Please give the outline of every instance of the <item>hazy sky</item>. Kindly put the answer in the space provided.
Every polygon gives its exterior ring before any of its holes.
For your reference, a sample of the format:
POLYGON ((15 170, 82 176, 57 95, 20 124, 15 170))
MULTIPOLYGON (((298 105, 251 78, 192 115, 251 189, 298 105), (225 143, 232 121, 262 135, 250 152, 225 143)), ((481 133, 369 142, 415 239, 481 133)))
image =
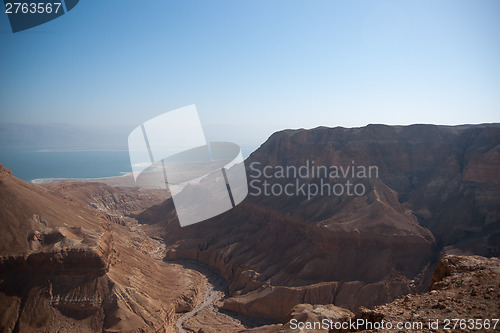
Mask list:
POLYGON ((36 28, 12 35, 5 13, 0 13, 0 122, 64 122, 83 125, 118 126, 134 127, 160 113, 195 103, 210 138, 238 142, 261 141, 274 131, 286 128, 326 126, 363 126, 370 123, 402 124, 421 123, 451 124, 500 122, 500 0, 458 1, 354 1, 233 0, 229 1, 107 0, 82 0, 72 11, 57 19, 36 28))

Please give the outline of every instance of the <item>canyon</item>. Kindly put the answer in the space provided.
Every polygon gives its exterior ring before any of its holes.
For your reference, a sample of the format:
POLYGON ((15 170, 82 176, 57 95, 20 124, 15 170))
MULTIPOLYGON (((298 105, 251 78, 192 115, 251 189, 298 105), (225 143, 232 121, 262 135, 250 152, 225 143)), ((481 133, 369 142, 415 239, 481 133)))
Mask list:
MULTIPOLYGON (((314 161, 315 166, 377 165, 379 177, 368 179, 352 179, 365 185, 366 193, 362 196, 317 196, 309 199, 306 195, 250 196, 234 209, 222 215, 192 226, 180 228, 176 222, 173 203, 169 200, 146 210, 138 216, 144 221, 144 232, 161 236, 167 245, 167 259, 194 259, 217 269, 228 283, 230 297, 222 304, 224 309, 275 322, 281 322, 295 305, 302 303, 333 304, 355 312, 360 306, 370 307, 392 301, 403 294, 423 292, 430 285, 433 269, 441 256, 448 254, 477 254, 489 257, 499 255, 499 227, 500 191, 497 167, 500 163, 500 128, 496 125, 450 127, 428 125, 398 126, 370 125, 363 128, 319 128, 312 130, 290 130, 276 133, 246 160, 247 167, 256 162, 261 168, 283 166, 299 168, 314 161)), ((296 180, 280 176, 270 180, 275 183, 283 185, 296 180)), ((263 172, 259 172, 260 179, 270 181, 263 172)), ((304 179, 309 184, 314 184, 318 179, 304 179)))
MULTIPOLYGON (((500 256, 500 126, 495 124, 448 126, 421 125, 403 126, 370 125, 360 128, 318 128, 310 130, 287 130, 275 133, 245 161, 248 179, 285 186, 297 180, 295 176, 271 177, 251 170, 252 163, 259 169, 311 165, 328 167, 377 166, 377 177, 358 177, 348 173, 337 178, 300 177, 299 181, 306 186, 350 182, 363 185, 363 195, 250 195, 232 210, 203 222, 181 228, 168 192, 85 182, 70 182, 35 185, 18 180, 6 167, 0 170, 0 220, 3 231, 0 244, 0 320, 2 331, 43 331, 60 329, 74 331, 154 331, 175 332, 183 329, 196 332, 227 331, 292 332, 289 321, 294 318, 332 318, 337 321, 349 318, 403 318, 414 309, 428 303, 430 311, 423 316, 455 306, 446 298, 471 291, 455 282, 472 274, 471 280, 490 274, 470 301, 478 309, 499 301, 497 259, 486 259, 500 256), (211 274, 184 263, 187 259, 208 266, 217 277, 207 278, 211 274), (225 281, 218 297, 212 297, 214 284, 220 277, 225 281), (185 312, 191 315, 178 323, 185 312)), ((496 314, 483 311, 484 317, 496 314)))

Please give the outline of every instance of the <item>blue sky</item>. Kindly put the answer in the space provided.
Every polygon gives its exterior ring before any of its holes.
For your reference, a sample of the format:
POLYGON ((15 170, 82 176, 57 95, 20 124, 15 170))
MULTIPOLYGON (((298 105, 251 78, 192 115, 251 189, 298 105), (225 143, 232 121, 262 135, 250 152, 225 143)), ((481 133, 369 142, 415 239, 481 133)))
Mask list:
POLYGON ((130 129, 161 113, 190 104, 196 104, 209 139, 233 141, 239 143, 262 142, 274 131, 286 128, 309 128, 319 126, 363 126, 370 123, 401 124, 423 123, 450 124, 500 122, 500 0, 459 1, 318 1, 275 0, 271 1, 82 0, 74 9, 62 17, 30 30, 12 34, 5 14, 0 14, 0 122, 42 123, 63 122, 87 126, 120 126, 130 129))

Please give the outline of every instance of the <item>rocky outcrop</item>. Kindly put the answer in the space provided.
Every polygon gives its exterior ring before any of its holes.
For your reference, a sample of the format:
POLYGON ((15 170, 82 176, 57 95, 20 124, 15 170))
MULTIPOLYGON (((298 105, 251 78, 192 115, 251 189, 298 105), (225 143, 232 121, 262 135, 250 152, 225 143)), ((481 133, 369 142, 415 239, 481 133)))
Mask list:
POLYGON ((494 325, 498 331, 497 319, 500 308, 500 259, 475 256, 457 256, 449 255, 442 258, 438 264, 433 274, 434 279, 427 293, 403 295, 390 303, 378 306, 372 309, 364 307, 359 307, 354 314, 348 310, 331 305, 323 305, 301 304, 293 308, 281 324, 262 326, 240 332, 251 332, 288 333, 305 331, 310 332, 383 332, 406 331, 422 332, 437 331, 457 331, 464 332, 493 331, 494 325), (329 325, 334 325, 326 328, 322 324, 325 319, 329 325), (341 323, 346 324, 343 329, 341 323), (398 324, 403 326, 397 328, 398 324))
MULTIPOLYGON (((393 302, 385 305, 379 306, 372 310, 366 309, 360 309, 354 319, 366 318, 373 322, 379 322, 383 320, 395 324, 399 322, 413 324, 413 330, 423 331, 434 330, 456 330, 462 332, 488 331, 492 329, 500 311, 500 258, 488 258, 477 256, 460 256, 448 255, 441 259, 433 275, 433 281, 427 293, 415 295, 406 295, 397 299, 393 302), (452 319, 460 320, 456 323, 452 319), (417 329, 419 323, 423 324, 417 329), (485 325, 490 325, 488 330, 485 325), (472 326, 470 319, 474 322, 472 326), (453 329, 454 324, 458 325, 453 329)), ((379 329, 378 332, 389 332, 395 330, 379 329)), ((498 323, 495 328, 498 330, 498 323)))
POLYGON ((302 287, 264 286, 259 289, 240 296, 230 298, 225 301, 222 308, 231 311, 245 314, 249 316, 274 321, 282 321, 286 316, 297 304, 306 303, 331 304, 335 302, 335 296, 337 292, 338 283, 335 282, 331 283, 323 283, 302 287))
MULTIPOLYGON (((285 323, 279 332, 300 332, 300 329, 294 328, 291 327, 291 323, 305 322, 314 323, 323 323, 324 321, 336 323, 337 322, 344 322, 354 317, 354 314, 348 310, 332 305, 333 304, 325 305, 299 304, 292 309, 285 319, 285 323)), ((311 332, 321 332, 321 329, 307 329, 311 332)))

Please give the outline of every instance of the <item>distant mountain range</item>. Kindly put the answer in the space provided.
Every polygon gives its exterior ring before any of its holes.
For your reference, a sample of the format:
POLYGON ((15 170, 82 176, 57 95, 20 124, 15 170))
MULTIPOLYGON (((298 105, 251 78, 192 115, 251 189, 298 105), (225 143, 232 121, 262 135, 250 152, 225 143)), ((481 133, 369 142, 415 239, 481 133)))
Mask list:
POLYGON ((110 126, 109 128, 97 128, 80 126, 62 123, 38 124, 0 123, 0 147, 6 148, 13 147, 65 147, 78 146, 89 147, 118 146, 126 148, 129 129, 110 126))

